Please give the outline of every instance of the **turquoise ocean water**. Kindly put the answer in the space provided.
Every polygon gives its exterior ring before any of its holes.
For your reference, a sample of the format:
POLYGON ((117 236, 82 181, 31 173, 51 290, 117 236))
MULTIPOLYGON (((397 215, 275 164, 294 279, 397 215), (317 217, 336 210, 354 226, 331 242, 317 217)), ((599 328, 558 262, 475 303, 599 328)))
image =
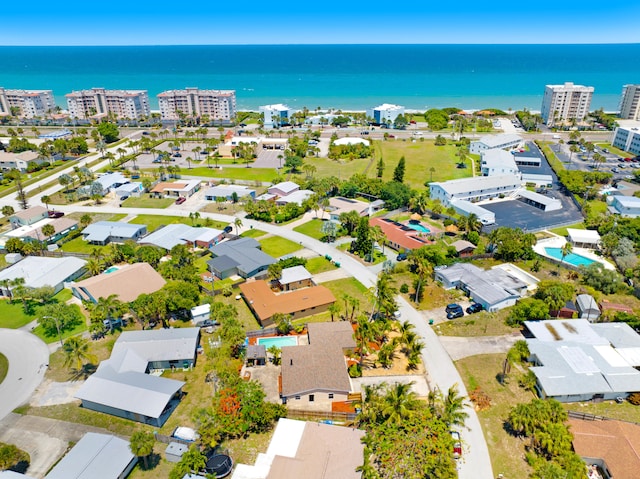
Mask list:
POLYGON ((239 109, 256 109, 261 104, 286 103, 295 108, 331 107, 362 110, 383 102, 397 103, 411 109, 453 106, 464 108, 540 109, 545 84, 569 81, 596 87, 592 107, 616 110, 623 83, 640 83, 640 44, 621 45, 306 45, 284 46, 168 46, 146 47, 0 47, 0 87, 26 89, 52 89, 60 106, 66 107, 64 95, 73 90, 95 87, 137 89, 148 89, 153 109, 157 108, 156 94, 164 90, 193 86, 210 89, 236 89, 239 109))

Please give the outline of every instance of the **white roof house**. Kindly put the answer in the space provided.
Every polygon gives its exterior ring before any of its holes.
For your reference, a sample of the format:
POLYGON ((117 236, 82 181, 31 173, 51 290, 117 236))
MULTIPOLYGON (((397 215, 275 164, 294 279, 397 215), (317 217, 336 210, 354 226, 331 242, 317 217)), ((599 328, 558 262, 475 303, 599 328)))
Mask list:
POLYGON ((290 194, 295 191, 299 190, 300 187, 296 182, 286 181, 285 182, 281 182, 271 186, 267 190, 269 194, 274 194, 278 196, 285 196, 290 194))
POLYGON ((46 479, 121 479, 126 477, 136 464, 137 458, 131 451, 129 447, 129 441, 110 435, 88 432, 82 438, 46 476, 46 479))
POLYGON ((140 240, 140 244, 149 244, 169 250, 175 246, 181 244, 195 244, 196 246, 209 247, 216 243, 224 234, 221 230, 205 227, 194 227, 183 224, 171 224, 163 227, 146 236, 140 240))
POLYGON ((433 182, 429 183, 431 198, 440 200, 445 206, 449 206, 453 198, 473 201, 479 201, 503 195, 509 195, 515 192, 521 188, 521 181, 519 177, 514 175, 495 175, 497 176, 477 177, 467 178, 452 180, 444 182, 433 182))
POLYGON ((479 140, 470 142, 470 153, 475 154, 479 154, 486 150, 514 148, 521 144, 523 141, 522 137, 514 134, 500 134, 496 135, 488 135, 481 137, 479 140))
POLYGON ((312 274, 302 265, 282 269, 281 276, 279 283, 282 285, 286 285, 298 282, 312 279, 312 274))
POLYGON ((239 198, 247 196, 255 197, 255 190, 242 185, 232 185, 220 184, 207 189, 204 193, 205 200, 214 201, 218 198, 223 198, 226 200, 232 200, 234 192, 239 198))
POLYGON ((344 137, 334 141, 333 144, 338 146, 349 145, 362 144, 366 146, 370 146, 370 141, 362 138, 352 137, 344 137))
POLYGON ((591 322, 596 321, 600 315, 600 310, 596 301, 591 295, 587 294, 581 294, 576 297, 576 304, 580 318, 586 319, 591 322))
POLYGON ((579 229, 567 228, 568 238, 570 243, 580 246, 585 247, 596 247, 600 244, 601 238, 599 234, 596 230, 585 230, 579 229))
POLYGON ((117 188, 122 185, 130 182, 131 181, 120 172, 115 172, 113 173, 108 173, 96 178, 95 182, 101 185, 105 194, 109 192, 113 189, 117 188))
POLYGON ((66 257, 56 258, 29 256, 24 259, 0 271, 0 282, 7 280, 13 280, 17 278, 25 278, 25 287, 36 288, 47 286, 52 286, 56 292, 60 291, 63 287, 63 283, 71 281, 84 273, 86 261, 82 259, 74 257, 66 257))
POLYGON ((211 304, 205 304, 193 307, 190 311, 191 316, 194 323, 202 320, 210 319, 211 304))
POLYGON ((532 361, 536 366, 530 368, 536 376, 538 393, 542 397, 554 398, 562 402, 572 402, 596 399, 614 399, 618 397, 626 397, 629 393, 640 391, 640 372, 636 369, 640 364, 640 336, 625 323, 590 324, 586 319, 527 321, 525 325, 535 339, 527 339, 532 361))
POLYGON ((314 192, 310 190, 297 190, 285 196, 279 197, 281 198, 276 199, 276 204, 280 205, 284 205, 290 203, 295 203, 300 206, 303 202, 314 194, 314 192))
POLYGON ((640 198, 631 196, 626 196, 618 195, 616 196, 611 196, 607 197, 607 202, 611 205, 610 209, 612 213, 617 213, 624 217, 629 217, 634 218, 640 216, 640 198))
POLYGON ((519 175, 519 170, 516 164, 513 156, 510 152, 498 149, 484 151, 482 154, 481 165, 481 171, 483 176, 490 176, 510 174, 511 175, 519 175))
POLYGON ((105 244, 109 242, 123 242, 127 240, 131 240, 135 241, 145 234, 147 230, 146 225, 133 224, 121 222, 101 221, 91 224, 85 228, 82 232, 83 239, 91 243, 105 244))

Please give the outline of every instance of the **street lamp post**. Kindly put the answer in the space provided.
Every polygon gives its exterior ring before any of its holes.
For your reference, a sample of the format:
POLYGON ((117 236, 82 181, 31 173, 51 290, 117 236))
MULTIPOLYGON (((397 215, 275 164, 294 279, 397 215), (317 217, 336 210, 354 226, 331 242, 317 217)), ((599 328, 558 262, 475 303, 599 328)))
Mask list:
POLYGON ((61 348, 63 345, 60 328, 58 319, 52 316, 44 316, 41 318, 46 319, 53 319, 56 325, 56 327, 58 334, 61 348))

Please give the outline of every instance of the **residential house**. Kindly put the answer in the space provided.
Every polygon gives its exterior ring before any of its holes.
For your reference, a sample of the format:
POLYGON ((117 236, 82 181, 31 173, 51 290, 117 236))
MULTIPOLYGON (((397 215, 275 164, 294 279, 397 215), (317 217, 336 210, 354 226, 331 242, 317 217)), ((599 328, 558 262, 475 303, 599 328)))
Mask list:
POLYGON ((298 190, 288 195, 280 197, 275 200, 275 203, 280 206, 283 206, 290 203, 294 203, 301 207, 304 201, 314 195, 314 192, 310 190, 298 190))
POLYGON ((152 188, 151 193, 154 197, 160 198, 164 197, 173 198, 183 197, 184 198, 188 198, 194 195, 200 188, 201 180, 184 180, 186 181, 166 182, 161 182, 157 184, 152 188))
POLYGON ((364 450, 363 440, 365 431, 349 427, 281 418, 278 422, 266 453, 259 453, 254 465, 237 464, 230 479, 297 479, 303 477, 307 479, 339 478, 344 479, 360 479, 363 475, 358 469, 362 465, 364 450))
POLYGON ((119 300, 125 303, 132 302, 142 294, 151 294, 161 289, 167 282, 147 263, 134 263, 134 264, 119 266, 117 270, 109 273, 104 273, 70 285, 74 296, 84 301, 96 303, 100 297, 107 298, 112 295, 116 295, 119 300))
POLYGON ((19 228, 8 232, 4 236, 11 237, 18 237, 25 241, 45 241, 49 243, 55 242, 63 238, 71 232, 78 229, 79 222, 68 217, 62 217, 60 218, 49 218, 32 225, 19 228), (52 226, 54 230, 53 234, 47 236, 41 229, 47 224, 52 226))
POLYGON ((196 324, 201 321, 209 320, 210 318, 211 304, 205 304, 193 307, 190 311, 192 323, 196 324))
POLYGON ((637 452, 640 448, 640 426, 635 423, 610 419, 603 421, 595 421, 587 419, 568 418, 568 424, 573 438, 572 443, 574 452, 580 456, 587 465, 588 474, 584 477, 592 478, 613 479, 632 479, 636 477, 640 468, 640 457, 637 452), (591 475, 594 466, 599 475, 591 475))
POLYGON ((45 162, 45 160, 38 152, 32 151, 26 151, 19 153, 13 153, 4 151, 0 151, 0 170, 6 172, 14 169, 18 170, 22 173, 26 173, 29 169, 31 165, 39 165, 45 162))
POLYGON ((205 199, 209 201, 215 201, 219 199, 226 201, 231 201, 233 198, 234 192, 238 199, 248 196, 255 200, 256 191, 245 186, 239 185, 232 185, 220 184, 207 189, 204 193, 205 199))
POLYGON ((73 281, 84 274, 86 270, 86 261, 76 257, 67 257, 55 258, 35 256, 29 256, 0 271, 0 292, 5 296, 11 296, 11 291, 12 287, 7 283, 18 278, 23 278, 25 281, 24 286, 30 288, 39 288, 45 286, 50 286, 54 288, 55 294, 64 288, 65 283, 73 281))
POLYGON ((139 240, 139 244, 147 244, 156 246, 170 251, 175 245, 186 245, 190 247, 211 248, 222 240, 224 236, 224 232, 213 228, 203 227, 194 227, 183 224, 169 224, 158 229, 152 233, 139 240))
POLYGON ((163 425, 177 405, 182 394, 183 382, 146 373, 157 370, 181 368, 188 371, 195 364, 200 336, 200 328, 176 328, 170 329, 123 332, 115 343, 110 359, 102 362, 95 373, 88 378, 75 395, 85 408, 159 427, 163 425))
POLYGON ((123 243, 128 240, 137 241, 147 233, 147 225, 141 225, 121 222, 99 221, 88 226, 82 231, 83 239, 91 244, 102 245, 106 245, 110 243, 123 243))
POLYGON ((568 240, 573 246, 577 247, 590 248, 594 249, 598 248, 600 244, 601 238, 599 234, 596 230, 587 230, 579 229, 567 228, 568 240))
POLYGON ((341 197, 333 197, 329 199, 329 215, 331 221, 340 222, 339 216, 343 213, 353 211, 357 212, 360 216, 371 215, 371 203, 364 202, 359 200, 341 197))
POLYGON ((252 277, 262 272, 267 270, 270 265, 276 262, 274 258, 267 254, 261 251, 261 246, 259 242, 252 238, 240 238, 223 242, 210 248, 214 259, 207 261, 210 270, 218 279, 224 279, 236 275, 246 278, 252 277))
POLYGON ((576 299, 576 304, 578 312, 580 318, 585 319, 591 322, 597 321, 601 313, 597 303, 595 299, 591 295, 587 294, 579 294, 576 299))
POLYGON ((104 174, 95 179, 95 183, 100 184, 105 195, 125 184, 130 182, 129 178, 125 177, 121 172, 115 172, 111 173, 104 174))
POLYGON ((355 349, 356 343, 353 337, 353 328, 351 324, 347 322, 332 322, 308 323, 308 345, 282 347, 281 352, 281 374, 282 380, 281 397, 284 404, 291 409, 325 411, 331 411, 333 402, 346 402, 349 394, 352 389, 345 358, 346 351, 355 349))
POLYGON ((263 118, 263 124, 265 128, 276 128, 290 123, 290 118, 294 111, 286 105, 280 104, 275 104, 271 105, 259 106, 259 111, 263 118))
POLYGON ((285 181, 272 186, 267 189, 268 193, 275 195, 279 197, 283 197, 289 195, 294 192, 299 190, 300 186, 293 182, 289 181, 285 181))
POLYGON ((141 182, 133 182, 122 185, 115 190, 115 194, 117 198, 122 198, 126 196, 129 197, 140 197, 145 190, 141 182))
POLYGON ((35 206, 27 209, 15 212, 14 214, 10 216, 9 220, 13 228, 18 228, 22 226, 28 226, 48 218, 48 212, 46 208, 41 206, 35 206))
POLYGON ((498 134, 496 135, 486 135, 475 141, 471 141, 469 150, 471 154, 480 154, 492 150, 500 150, 513 149, 518 147, 523 143, 523 139, 519 135, 511 134, 498 134))
POLYGON ((129 441, 112 435, 87 432, 44 478, 49 479, 125 479, 136 465, 138 459, 131 451, 129 441))
POLYGON ((615 214, 619 214, 624 217, 636 218, 640 216, 640 198, 636 197, 618 196, 610 196, 606 198, 609 205, 609 211, 615 214))
POLYGON ((312 274, 302 265, 282 269, 280 278, 278 281, 281 289, 285 291, 291 291, 302 288, 316 286, 312 278, 312 274))
POLYGON ((370 227, 379 226, 385 235, 387 245, 398 251, 408 251, 419 248, 430 243, 427 236, 413 229, 389 219, 385 218, 371 218, 369 221, 370 227))
POLYGON ((476 245, 468 241, 464 240, 458 240, 450 245, 455 248, 457 256, 461 258, 469 257, 473 255, 476 249, 476 245))
POLYGON ((292 319, 297 319, 326 311, 336 300, 332 292, 324 286, 316 286, 279 293, 272 291, 268 283, 263 280, 255 280, 239 284, 240 291, 247 304, 263 327, 273 325, 273 315, 279 313, 290 315, 292 319))
POLYGON ((265 365, 267 356, 266 353, 266 349, 264 345, 256 344, 247 346, 245 357, 246 363, 254 366, 265 365))
MULTIPOLYGON (((501 268, 495 267, 489 270, 483 270, 470 263, 458 263, 448 267, 437 267, 435 271, 435 280, 440 282, 444 289, 458 288, 465 292, 473 301, 482 305, 486 311, 494 312, 514 304, 529 291, 529 284, 518 275, 512 273, 501 268)), ((511 268, 517 268, 511 264, 511 268)))
POLYGON ((614 399, 618 397, 626 397, 629 393, 640 391, 640 342, 640 336, 625 323, 605 323, 593 324, 585 319, 569 319, 565 320, 529 321, 524 323, 528 333, 527 343, 531 354, 529 360, 535 365, 529 369, 536 375, 536 389, 541 398, 553 398, 561 402, 570 402, 614 399))
POLYGON ((563 307, 558 310, 550 310, 549 313, 550 317, 559 318, 571 319, 578 316, 578 311, 576 306, 574 302, 570 300, 568 300, 563 307))

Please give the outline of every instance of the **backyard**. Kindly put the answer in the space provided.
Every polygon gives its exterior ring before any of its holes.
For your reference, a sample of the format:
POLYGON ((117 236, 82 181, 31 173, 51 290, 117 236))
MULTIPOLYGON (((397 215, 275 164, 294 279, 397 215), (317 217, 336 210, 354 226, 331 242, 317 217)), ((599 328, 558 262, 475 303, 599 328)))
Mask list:
POLYGON ((279 236, 269 236, 258 240, 262 246, 262 251, 275 258, 290 254, 303 248, 302 246, 294 242, 279 236))
POLYGON ((137 197, 131 196, 122 202, 122 207, 137 208, 166 208, 171 205, 176 201, 171 198, 156 198, 144 195, 141 196, 137 197))

